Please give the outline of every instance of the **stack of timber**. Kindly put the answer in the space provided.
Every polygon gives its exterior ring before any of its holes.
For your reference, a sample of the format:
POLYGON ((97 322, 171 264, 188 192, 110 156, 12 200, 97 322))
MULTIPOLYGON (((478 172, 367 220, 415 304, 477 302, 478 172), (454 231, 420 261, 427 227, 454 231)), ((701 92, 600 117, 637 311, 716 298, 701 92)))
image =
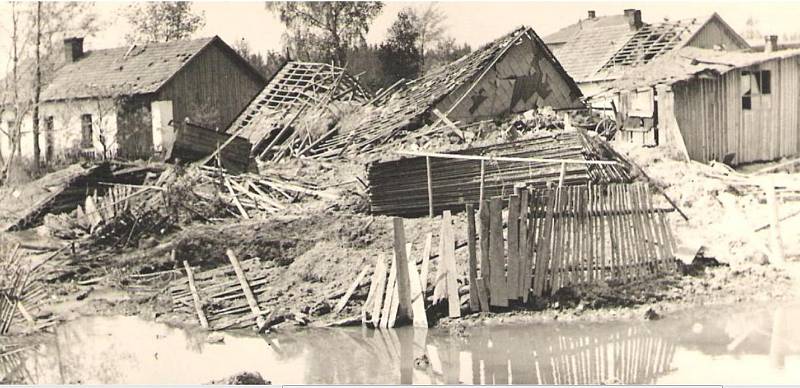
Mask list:
MULTIPOLYGON (((589 182, 602 184, 632 181, 628 168, 621 164, 594 164, 570 163, 563 166, 557 163, 533 162, 464 160, 421 156, 370 164, 368 168, 369 197, 372 213, 405 216, 416 216, 428 214, 431 196, 433 210, 436 215, 444 210, 463 210, 465 203, 477 203, 482 198, 497 196, 507 197, 513 193, 516 186, 523 185, 528 187, 543 188, 550 182, 566 185, 581 185, 589 182)), ((607 160, 605 155, 596 153, 597 148, 585 132, 541 132, 535 134, 529 139, 454 152, 456 155, 507 157, 582 161, 607 160)))
MULTIPOLYGON (((675 261, 676 244, 664 214, 672 209, 656 209, 647 184, 625 184, 573 186, 541 190, 521 190, 505 203, 501 197, 495 197, 482 203, 480 209, 480 261, 470 252, 469 282, 478 294, 470 296, 472 309, 479 306, 482 311, 488 311, 491 306, 507 307, 513 301, 527 302, 530 295, 540 297, 554 292, 561 288, 595 283, 601 280, 613 279, 623 282, 646 279, 675 271, 677 267, 675 261), (507 238, 503 234, 503 205, 508 208, 506 223, 508 227, 507 238)), ((474 224, 473 210, 468 206, 468 221, 474 224)), ((472 233, 468 237, 470 246, 476 246, 475 237, 472 233)), ((471 224, 468 229, 475 230, 475 225, 471 224)))
POLYGON ((20 195, 13 192, 2 194, 11 197, 3 199, 3 203, 0 207, 5 214, 0 215, 0 231, 19 230, 40 225, 46 213, 62 213, 69 212, 77 208, 91 191, 97 188, 98 181, 112 177, 108 163, 104 163, 85 167, 79 164, 75 164, 63 169, 45 176, 19 189, 20 195))
POLYGON ((0 383, 7 384, 17 382, 27 382, 32 383, 36 381, 31 376, 25 364, 25 353, 33 346, 28 344, 18 343, 12 341, 7 338, 0 337, 0 383))

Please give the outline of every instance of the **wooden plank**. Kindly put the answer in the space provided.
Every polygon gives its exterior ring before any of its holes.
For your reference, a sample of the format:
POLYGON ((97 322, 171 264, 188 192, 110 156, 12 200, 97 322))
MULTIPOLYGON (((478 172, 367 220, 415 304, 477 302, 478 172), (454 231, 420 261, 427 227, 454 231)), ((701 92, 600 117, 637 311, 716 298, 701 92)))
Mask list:
POLYGON ((380 322, 379 327, 384 328, 393 327, 396 315, 396 310, 393 311, 392 306, 396 297, 397 260, 393 257, 391 264, 387 281, 386 291, 383 302, 380 317, 380 322), (388 326, 391 320, 392 326, 388 326), (394 314, 394 317, 389 317, 394 314))
POLYGON ((257 326, 261 326, 260 320, 263 320, 262 314, 259 308, 257 300, 251 290, 246 277, 242 269, 238 260, 232 250, 228 249, 226 253, 233 267, 247 301, 252 314, 256 319, 257 326))
POLYGON ((490 254, 490 304, 494 306, 508 307, 508 300, 506 294, 507 287, 505 275, 504 244, 502 218, 502 210, 503 204, 501 197, 493 197, 490 202, 489 214, 490 218, 490 226, 489 230, 490 240, 490 244, 489 248, 490 254))
POLYGON ((520 199, 518 195, 510 195, 508 203, 508 228, 507 232, 508 250, 507 254, 508 260, 507 274, 506 278, 507 286, 507 294, 508 299, 514 300, 518 298, 519 294, 519 275, 521 266, 519 260, 519 205, 520 199))
POLYGON ((398 317, 406 318, 411 316, 411 306, 410 285, 408 269, 408 261, 406 249, 406 242, 403 222, 403 218, 393 217, 394 233, 394 250, 397 261, 397 288, 399 300, 398 301, 398 317))
POLYGON ((372 282, 370 286, 370 292, 373 296, 372 304, 365 304, 365 310, 368 309, 373 326, 377 328, 379 325, 382 305, 386 288, 386 284, 387 272, 386 263, 383 257, 379 255, 376 258, 376 262, 375 269, 373 273, 372 282))
POLYGON ((542 296, 545 288, 545 284, 548 276, 548 265, 551 260, 550 251, 550 240, 552 235, 553 221, 553 213, 555 202, 555 195, 553 189, 547 189, 545 198, 542 199, 548 201, 542 204, 545 214, 541 227, 540 238, 537 245, 536 262, 534 270, 533 293, 536 296, 542 296))
POLYGON ((443 211, 443 223, 446 233, 443 237, 444 242, 443 261, 446 267, 446 278, 448 301, 448 316, 451 318, 460 318, 460 301, 458 293, 457 273, 455 259, 455 241, 453 232, 451 215, 450 211, 443 211))
POLYGON ((425 242, 422 259, 421 268, 420 280, 423 294, 425 294, 427 290, 429 268, 430 266, 430 255, 432 247, 432 233, 428 233, 425 242))
POLYGON ((491 271, 490 258, 490 239, 489 235, 490 225, 490 201, 482 201, 479 208, 480 234, 480 277, 483 278, 487 288, 488 289, 490 285, 490 275, 491 271))
MULTIPOLYGON (((428 328, 428 323, 426 314, 424 297, 425 295, 421 282, 419 273, 414 260, 407 260, 410 288, 409 286, 410 293, 412 318, 414 327, 428 328)), ((408 244, 407 254, 410 256, 411 252, 411 244, 408 244)))
POLYGON ((333 313, 338 315, 344 308, 352 295, 365 276, 369 269, 369 265, 365 265, 363 269, 359 273, 352 284, 348 288, 345 293, 340 299, 335 306, 333 313))
POLYGON ((470 297, 469 302, 471 312, 479 312, 480 306, 476 281, 477 277, 477 262, 476 231, 474 205, 470 204, 466 204, 467 222, 467 233, 468 255, 470 297))
POLYGON ((531 266, 530 253, 528 249, 528 239, 529 191, 524 188, 518 191, 520 198, 519 231, 519 247, 518 247, 520 262, 520 266, 518 282, 518 288, 517 295, 523 298, 523 302, 527 302, 530 285, 531 266))
POLYGON ((480 307, 480 311, 485 312, 490 312, 489 297, 489 291, 485 279, 481 277, 476 278, 476 283, 479 300, 480 307))
POLYGON ((432 176, 432 170, 430 157, 426 157, 427 184, 428 190, 429 213, 429 217, 434 218, 433 199, 432 176))
MULTIPOLYGON (((204 329, 208 329, 209 325, 206 317, 202 308, 202 305, 191 268, 186 260, 184 260, 183 263, 187 276, 189 288, 191 293, 196 313, 199 321, 201 325, 204 329)), ((173 249, 173 257, 175 252, 173 249)))

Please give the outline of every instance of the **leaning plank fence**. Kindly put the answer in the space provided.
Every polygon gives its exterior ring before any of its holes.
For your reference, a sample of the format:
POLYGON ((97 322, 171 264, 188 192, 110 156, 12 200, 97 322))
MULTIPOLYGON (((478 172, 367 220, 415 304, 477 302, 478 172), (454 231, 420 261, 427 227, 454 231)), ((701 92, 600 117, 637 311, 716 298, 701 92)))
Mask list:
POLYGON ((496 197, 481 203, 477 219, 481 228, 475 228, 476 217, 472 206, 467 206, 469 246, 477 246, 475 239, 479 238, 480 258, 476 257, 478 249, 470 249, 469 271, 471 298, 471 305, 487 311, 490 306, 509 306, 509 300, 520 300, 527 302, 529 295, 541 296, 567 286, 586 284, 611 278, 622 282, 648 278, 675 270, 674 253, 676 246, 664 214, 672 209, 656 209, 646 184, 625 184, 571 186, 540 190, 520 190, 507 200, 496 197), (481 230, 478 237, 470 231, 481 230), (504 220, 503 207, 508 209, 504 220))

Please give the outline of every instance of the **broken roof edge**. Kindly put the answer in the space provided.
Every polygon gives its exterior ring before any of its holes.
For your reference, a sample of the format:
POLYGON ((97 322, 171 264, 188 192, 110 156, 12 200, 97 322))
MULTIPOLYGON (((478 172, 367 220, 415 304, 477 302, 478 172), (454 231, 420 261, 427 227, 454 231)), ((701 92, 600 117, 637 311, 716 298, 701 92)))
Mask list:
POLYGON ((800 49, 785 50, 768 53, 757 53, 737 51, 732 52, 720 51, 690 47, 684 47, 655 60, 645 65, 631 68, 602 92, 591 97, 596 97, 601 94, 662 85, 669 86, 697 78, 722 76, 733 70, 751 67, 775 60, 781 60, 800 56, 800 49))

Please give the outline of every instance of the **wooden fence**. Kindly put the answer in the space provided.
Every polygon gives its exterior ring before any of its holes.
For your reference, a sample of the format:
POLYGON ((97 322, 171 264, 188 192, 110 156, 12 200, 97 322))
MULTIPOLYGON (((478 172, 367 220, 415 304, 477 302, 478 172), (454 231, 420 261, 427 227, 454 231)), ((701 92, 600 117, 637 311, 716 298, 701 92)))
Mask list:
POLYGON ((488 311, 489 306, 509 306, 509 300, 520 300, 527 302, 529 295, 541 296, 563 287, 591 283, 609 278, 619 281, 630 281, 648 278, 675 270, 674 253, 676 246, 665 216, 667 209, 656 209, 646 184, 613 184, 601 186, 573 186, 541 190, 520 190, 506 201, 497 196, 481 204, 478 218, 480 229, 475 226, 476 219, 473 206, 467 206, 469 255, 470 303, 472 309, 488 311), (508 207, 507 217, 503 219, 503 207, 508 207), (476 235, 475 230, 480 230, 479 241, 476 235), (504 223, 507 228, 504 239, 504 223), (480 254, 478 261, 478 241, 480 254))

